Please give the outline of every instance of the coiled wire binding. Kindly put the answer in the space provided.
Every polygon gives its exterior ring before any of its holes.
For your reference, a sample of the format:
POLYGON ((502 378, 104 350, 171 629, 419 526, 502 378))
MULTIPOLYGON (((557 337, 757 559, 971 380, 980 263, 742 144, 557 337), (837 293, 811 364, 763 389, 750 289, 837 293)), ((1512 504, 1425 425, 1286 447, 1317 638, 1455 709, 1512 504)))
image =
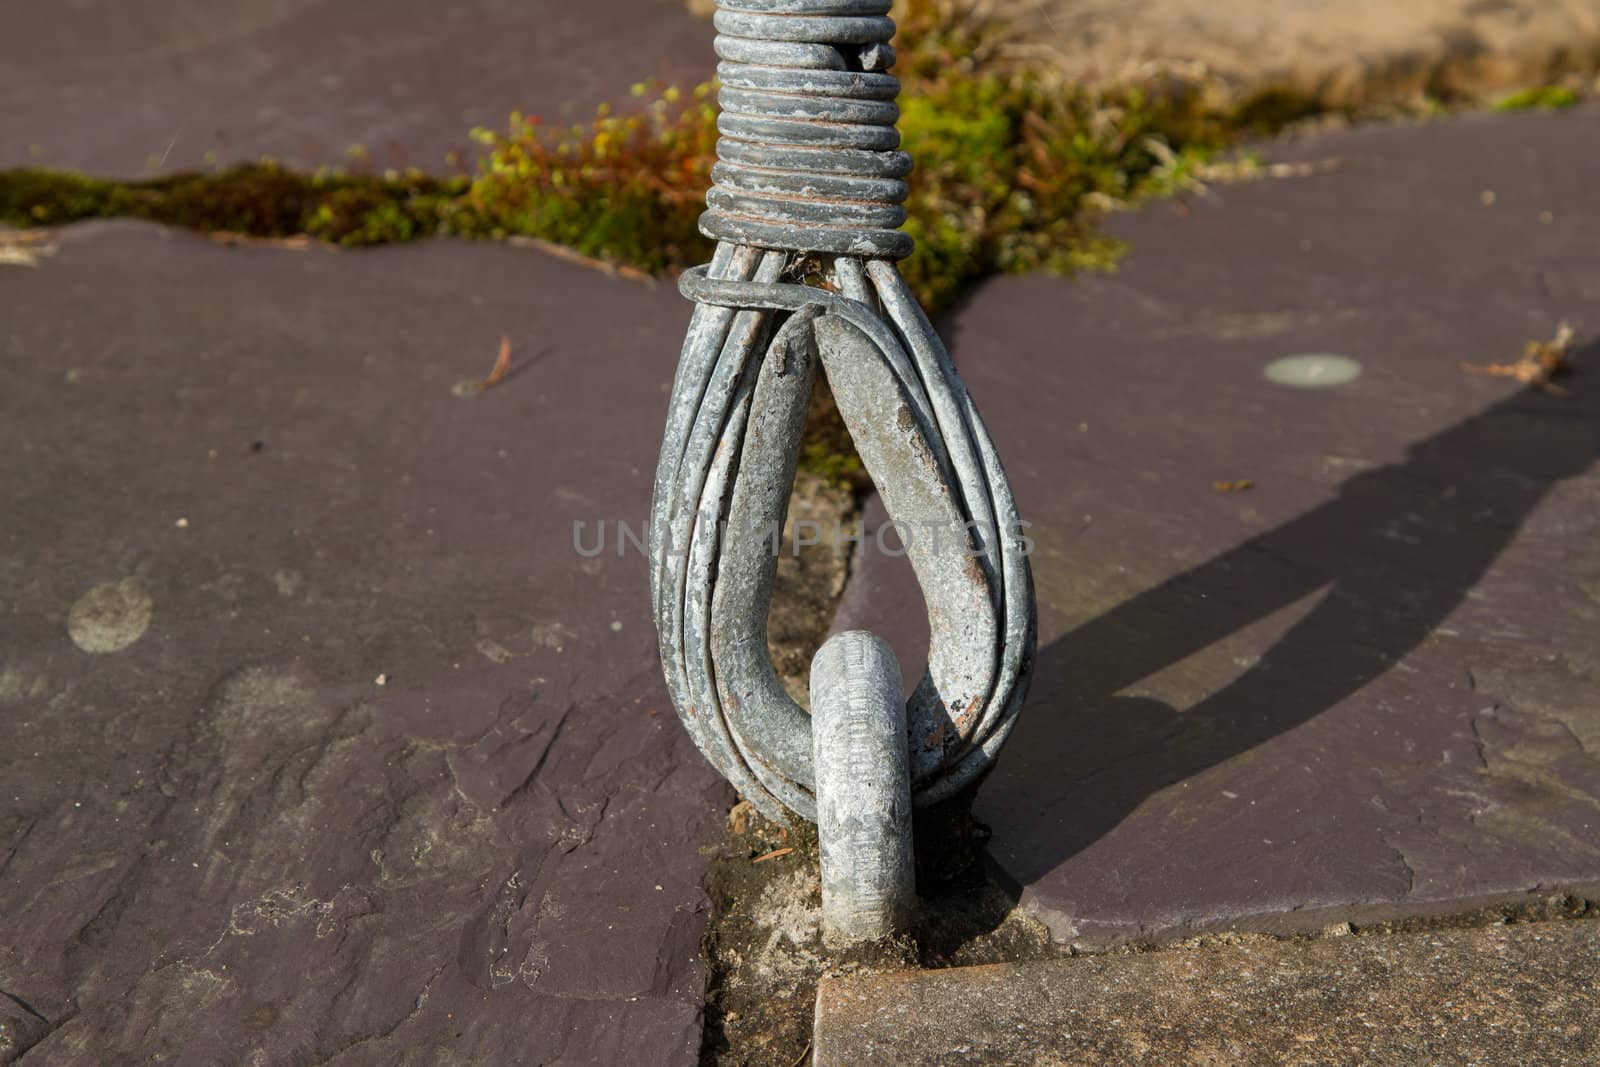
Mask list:
POLYGON ((716 17, 720 112, 718 158, 700 229, 715 239, 770 248, 899 259, 912 252, 912 239, 898 230, 905 220, 906 184, 901 179, 913 169, 910 156, 898 150, 898 79, 886 72, 893 61, 888 0, 734 0, 720 5, 716 17))

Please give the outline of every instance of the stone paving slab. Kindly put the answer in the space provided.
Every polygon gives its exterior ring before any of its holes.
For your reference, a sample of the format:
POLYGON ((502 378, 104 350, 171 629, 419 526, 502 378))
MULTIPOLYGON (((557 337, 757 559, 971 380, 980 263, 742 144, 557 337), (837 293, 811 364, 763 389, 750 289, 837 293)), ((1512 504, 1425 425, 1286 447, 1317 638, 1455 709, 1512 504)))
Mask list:
POLYGON ((125 222, 69 227, 38 266, 0 268, 0 725, 0 1023, 31 1030, 25 1064, 696 1063, 706 973, 698 950, 707 909, 702 848, 720 841, 729 794, 677 726, 660 679, 641 555, 577 555, 572 522, 644 518, 672 361, 690 311, 670 286, 635 284, 512 246, 437 242, 356 253, 219 245, 193 235, 125 222), (477 396, 454 387, 488 373, 503 333, 513 343, 511 376, 477 396))
POLYGON ((1569 75, 1600 74, 1600 10, 1586 0, 1409 0, 1401 5, 1384 0, 1147 0, 1136 5, 1112 0, 1002 0, 996 7, 1016 24, 1017 52, 1075 82, 1112 82, 1163 70, 1218 79, 1242 92, 1287 89, 1331 106, 1390 103, 1432 94, 1476 94, 1540 84, 1569 75))
POLYGON ((818 1067, 842 1065, 1107 1064, 1413 1065, 1420 1063, 1475 1065, 1590 1063, 1600 1054, 1600 1007, 1593 995, 1600 973, 1600 922, 1574 921, 1383 936, 1342 937, 1307 943, 1273 941, 1173 951, 902 974, 822 979, 817 1002, 813 1062, 818 1067))
MULTIPOLYGON (((1600 387, 1600 223, 1590 177, 1600 165, 1600 107, 1554 115, 1507 115, 1319 134, 1277 151, 1285 161, 1338 160, 1314 175, 1227 186, 1111 220, 1133 251, 1116 274, 998 279, 983 286, 946 326, 958 363, 997 440, 1033 538, 1042 640, 1030 703, 977 804, 998 874, 1062 941, 1090 946, 1225 928, 1312 930, 1336 919, 1438 913, 1534 890, 1600 884, 1600 387), (1566 396, 1462 371, 1460 364, 1514 360, 1530 338, 1549 339, 1566 318, 1580 337, 1566 396), (1290 353, 1336 353, 1360 361, 1361 377, 1334 389, 1292 389, 1268 382, 1262 369, 1290 353)), ((871 551, 858 560, 838 626, 871 628, 892 640, 908 679, 919 675, 927 639, 909 570, 871 551)))
POLYGON ((0 167, 45 166, 123 177, 256 160, 266 154, 295 167, 352 166, 346 150, 361 145, 374 169, 415 166, 434 173, 450 171, 450 153, 472 154, 468 133, 475 125, 501 129, 514 109, 565 122, 587 119, 602 100, 626 100, 629 85, 650 77, 689 85, 708 78, 714 66, 709 25, 690 16, 681 0, 586 0, 581 4, 536 0, 470 0, 464 3, 392 2, 377 6, 334 0, 147 0, 136 5, 107 0, 66 4, 56 0, 9 0, 0 39, 0 167))

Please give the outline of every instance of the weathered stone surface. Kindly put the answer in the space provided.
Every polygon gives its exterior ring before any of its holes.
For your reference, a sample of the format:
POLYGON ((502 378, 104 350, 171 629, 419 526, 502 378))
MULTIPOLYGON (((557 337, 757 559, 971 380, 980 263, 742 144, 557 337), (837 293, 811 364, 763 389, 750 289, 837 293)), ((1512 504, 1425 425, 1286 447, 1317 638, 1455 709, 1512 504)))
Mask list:
POLYGON ((1265 89, 1290 90, 1332 106, 1390 102, 1431 94, 1476 94, 1537 84, 1566 74, 1593 75, 1600 71, 1600 11, 1584 0, 1413 0, 1400 5, 1383 0, 1314 0, 1290 4, 1272 0, 1151 0, 1135 5, 1109 0, 1002 0, 997 8, 1016 23, 1019 53, 1076 81, 1113 81, 1156 71, 1203 73, 1248 92, 1265 89))
POLYGON ((702 997, 703 848, 719 840, 728 793, 680 731, 659 679, 642 554, 617 555, 614 519, 643 524, 671 360, 689 311, 670 287, 633 284, 513 247, 439 242, 360 253, 232 247, 133 223, 68 228, 36 268, 0 267, 0 499, 0 973, 0 1026, 33 1046, 23 1063, 352 1064, 696 1062, 702 997), (512 340, 512 374, 484 393, 455 387, 488 373, 503 333, 512 340), (574 550, 573 521, 608 521, 604 553, 585 559, 574 550))
POLYGON ((495 0, 440 4, 409 0, 372 6, 335 0, 162 0, 129 5, 111 0, 69 4, 53 0, 10 0, 0 41, 0 167, 27 165, 80 169, 122 177, 258 159, 265 154, 297 166, 351 166, 353 145, 366 149, 365 165, 378 169, 417 166, 434 173, 445 170, 450 153, 471 154, 470 130, 477 125, 501 129, 513 108, 561 123, 587 119, 603 100, 626 100, 630 84, 650 77, 691 84, 710 76, 710 27, 690 16, 678 0, 585 0, 584 4, 495 0))
MULTIPOLYGON (((1316 135, 1278 150, 1284 161, 1338 160, 1319 174, 1221 187, 1112 221, 1134 250, 1116 274, 1002 279, 986 284, 949 323, 955 355, 1004 457, 1033 539, 1042 646, 1030 703, 977 804, 1000 873, 1061 940, 1089 945, 1220 928, 1315 928, 1335 919, 1445 911, 1482 899, 1600 883, 1600 420, 1599 220, 1589 177, 1600 165, 1600 108, 1556 115, 1497 116, 1316 135), (1530 338, 1550 339, 1565 318, 1579 331, 1566 396, 1462 371, 1461 365, 1514 361, 1530 338), (1356 382, 1324 390, 1283 388, 1262 376, 1267 364, 1294 352, 1344 353, 1365 368, 1356 382)), ((859 558, 838 627, 871 629, 892 640, 908 680, 918 676, 926 643, 914 583, 905 569, 869 550, 859 558)))
POLYGON ((1427 1062, 1470 1065, 1588 1063, 1600 1053, 1600 1004, 1593 994, 1600 977, 1600 922, 1574 921, 1399 935, 1334 938, 1308 943, 1271 941, 1140 954, 823 980, 818 995, 814 1045, 816 1065, 1108 1064, 1408 1065, 1427 1062))

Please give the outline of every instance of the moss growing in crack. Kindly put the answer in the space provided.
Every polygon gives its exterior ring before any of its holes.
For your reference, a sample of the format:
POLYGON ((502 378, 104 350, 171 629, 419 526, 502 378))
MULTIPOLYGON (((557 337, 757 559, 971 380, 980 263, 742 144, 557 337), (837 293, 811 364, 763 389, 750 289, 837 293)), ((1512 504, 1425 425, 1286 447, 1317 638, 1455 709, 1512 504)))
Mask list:
POLYGON ((871 488, 870 478, 838 411, 826 378, 819 373, 810 397, 799 463, 800 469, 819 477, 830 486, 859 496, 871 488))
POLYGON ((267 162, 238 166, 212 174, 189 173, 139 181, 116 181, 45 170, 16 170, 0 173, 0 220, 20 226, 56 225, 88 218, 129 217, 205 231, 222 231, 258 237, 281 237, 304 233, 339 245, 360 245, 409 240, 446 231, 468 184, 464 179, 437 179, 415 172, 383 177, 352 176, 323 172, 307 175, 267 162))
POLYGON ((711 102, 712 85, 704 84, 689 92, 642 83, 634 87, 635 96, 650 98, 641 110, 618 116, 603 104, 591 125, 556 130, 543 126, 537 118, 514 114, 507 132, 476 130, 473 136, 489 150, 468 194, 457 225, 461 232, 487 236, 522 235, 557 242, 594 258, 622 262, 652 272, 680 269, 709 258, 712 245, 696 228, 715 156, 716 112, 711 102))
POLYGON ((1582 100, 1581 94, 1572 88, 1561 86, 1547 86, 1526 89, 1507 95, 1494 103, 1495 110, 1506 112, 1537 110, 1562 110, 1576 105, 1582 100))
MULTIPOLYGON (((639 102, 622 114, 603 107, 587 125, 555 128, 516 114, 505 131, 474 131, 487 152, 476 177, 439 180, 413 172, 382 177, 330 173, 300 174, 269 163, 124 183, 34 169, 0 174, 0 217, 16 225, 49 225, 93 217, 122 216, 265 237, 304 233, 345 246, 403 241, 439 233, 486 237, 527 236, 564 244, 588 256, 666 273, 706 260, 712 245, 696 228, 715 156, 716 116, 710 83, 689 91, 643 83, 634 89, 639 102)), ((946 307, 969 281, 999 271, 1066 270, 1114 264, 1119 248, 1095 235, 1088 217, 1096 206, 1175 188, 1172 177, 1229 142, 1229 122, 1197 105, 1197 94, 1153 93, 1136 88, 1108 94, 1054 87, 1037 76, 997 62, 998 28, 934 0, 909 0, 899 11, 904 147, 917 158, 907 209, 918 252, 902 266, 909 281, 935 312, 946 307)), ((848 454, 812 452, 807 461, 837 479, 853 476, 848 454)))
POLYGON ((918 293, 935 311, 948 307, 969 281, 992 273, 1040 270, 1059 272, 1114 265, 1122 249, 1094 232, 1092 217, 1098 207, 1163 191, 1173 165, 1209 157, 1228 143, 1227 128, 1191 94, 1152 92, 1140 87, 1103 93, 1056 85, 1034 73, 999 62, 1003 39, 998 25, 969 18, 945 5, 919 0, 902 7, 899 73, 906 85, 900 126, 905 148, 916 158, 906 228, 917 240, 917 252, 902 268, 918 293))
MULTIPOLYGON (((1005 59, 1003 27, 941 0, 904 0, 897 8, 902 144, 915 158, 905 227, 918 246, 901 270, 934 314, 946 309, 971 282, 994 273, 1111 267, 1123 249, 1095 232, 1094 217, 1106 206, 1182 190, 1196 169, 1246 136, 1264 136, 1324 110, 1313 97, 1270 89, 1233 103, 1203 87, 1164 82, 1095 91, 1058 83, 1005 59)), ((127 216, 194 228, 269 237, 304 233, 345 246, 401 241, 442 233, 482 237, 526 236, 562 244, 588 256, 666 274, 706 260, 712 245, 696 228, 715 156, 716 116, 710 83, 688 91, 642 83, 624 112, 602 107, 588 124, 556 128, 517 114, 504 131, 474 131, 486 151, 477 176, 437 179, 414 172, 376 176, 296 173, 269 163, 134 182, 116 182, 36 169, 0 173, 0 219, 16 225, 49 225, 94 217, 127 216)), ((1497 105, 1506 110, 1566 107, 1579 98, 1570 88, 1548 87, 1512 94, 1497 105)), ((806 465, 837 481, 855 476, 849 451, 812 448, 806 465)))
POLYGON ((1288 89, 1267 89, 1250 96, 1235 107, 1226 117, 1225 125, 1232 130, 1269 134, 1276 132, 1293 123, 1325 114, 1328 109, 1313 97, 1288 89))

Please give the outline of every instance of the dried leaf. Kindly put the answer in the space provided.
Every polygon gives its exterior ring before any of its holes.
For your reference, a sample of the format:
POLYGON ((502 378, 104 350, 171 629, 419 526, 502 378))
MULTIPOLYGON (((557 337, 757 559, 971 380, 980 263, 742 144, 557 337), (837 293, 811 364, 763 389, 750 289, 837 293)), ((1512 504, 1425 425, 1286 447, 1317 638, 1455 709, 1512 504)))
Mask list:
POLYGON ((477 396, 506 379, 511 374, 511 343, 508 335, 503 335, 496 360, 489 374, 484 379, 463 379, 452 386, 451 391, 455 396, 462 398, 471 398, 477 396))
POLYGON ((503 335, 496 361, 489 375, 479 383, 480 390, 487 390, 502 382, 509 372, 511 363, 511 343, 508 335, 503 335))
POLYGON ((46 230, 0 230, 0 265, 10 265, 30 267, 38 266, 42 257, 53 255, 57 247, 54 241, 54 232, 46 230))
POLYGON ((1243 492, 1251 490, 1254 486, 1253 481, 1246 479, 1229 481, 1220 481, 1213 483, 1214 491, 1226 493, 1243 492))
POLYGON ((5 229, 0 226, 0 244, 19 244, 28 245, 53 244, 57 231, 45 228, 17 229, 5 229))
POLYGON ((1525 385, 1535 385, 1554 395, 1564 395, 1567 391, 1552 380, 1570 373, 1572 368, 1568 357, 1576 333, 1568 322, 1562 321, 1559 325, 1556 336, 1548 342, 1533 340, 1527 342, 1519 359, 1512 363, 1480 365, 1461 363, 1461 370, 1486 376, 1511 378, 1525 385))

